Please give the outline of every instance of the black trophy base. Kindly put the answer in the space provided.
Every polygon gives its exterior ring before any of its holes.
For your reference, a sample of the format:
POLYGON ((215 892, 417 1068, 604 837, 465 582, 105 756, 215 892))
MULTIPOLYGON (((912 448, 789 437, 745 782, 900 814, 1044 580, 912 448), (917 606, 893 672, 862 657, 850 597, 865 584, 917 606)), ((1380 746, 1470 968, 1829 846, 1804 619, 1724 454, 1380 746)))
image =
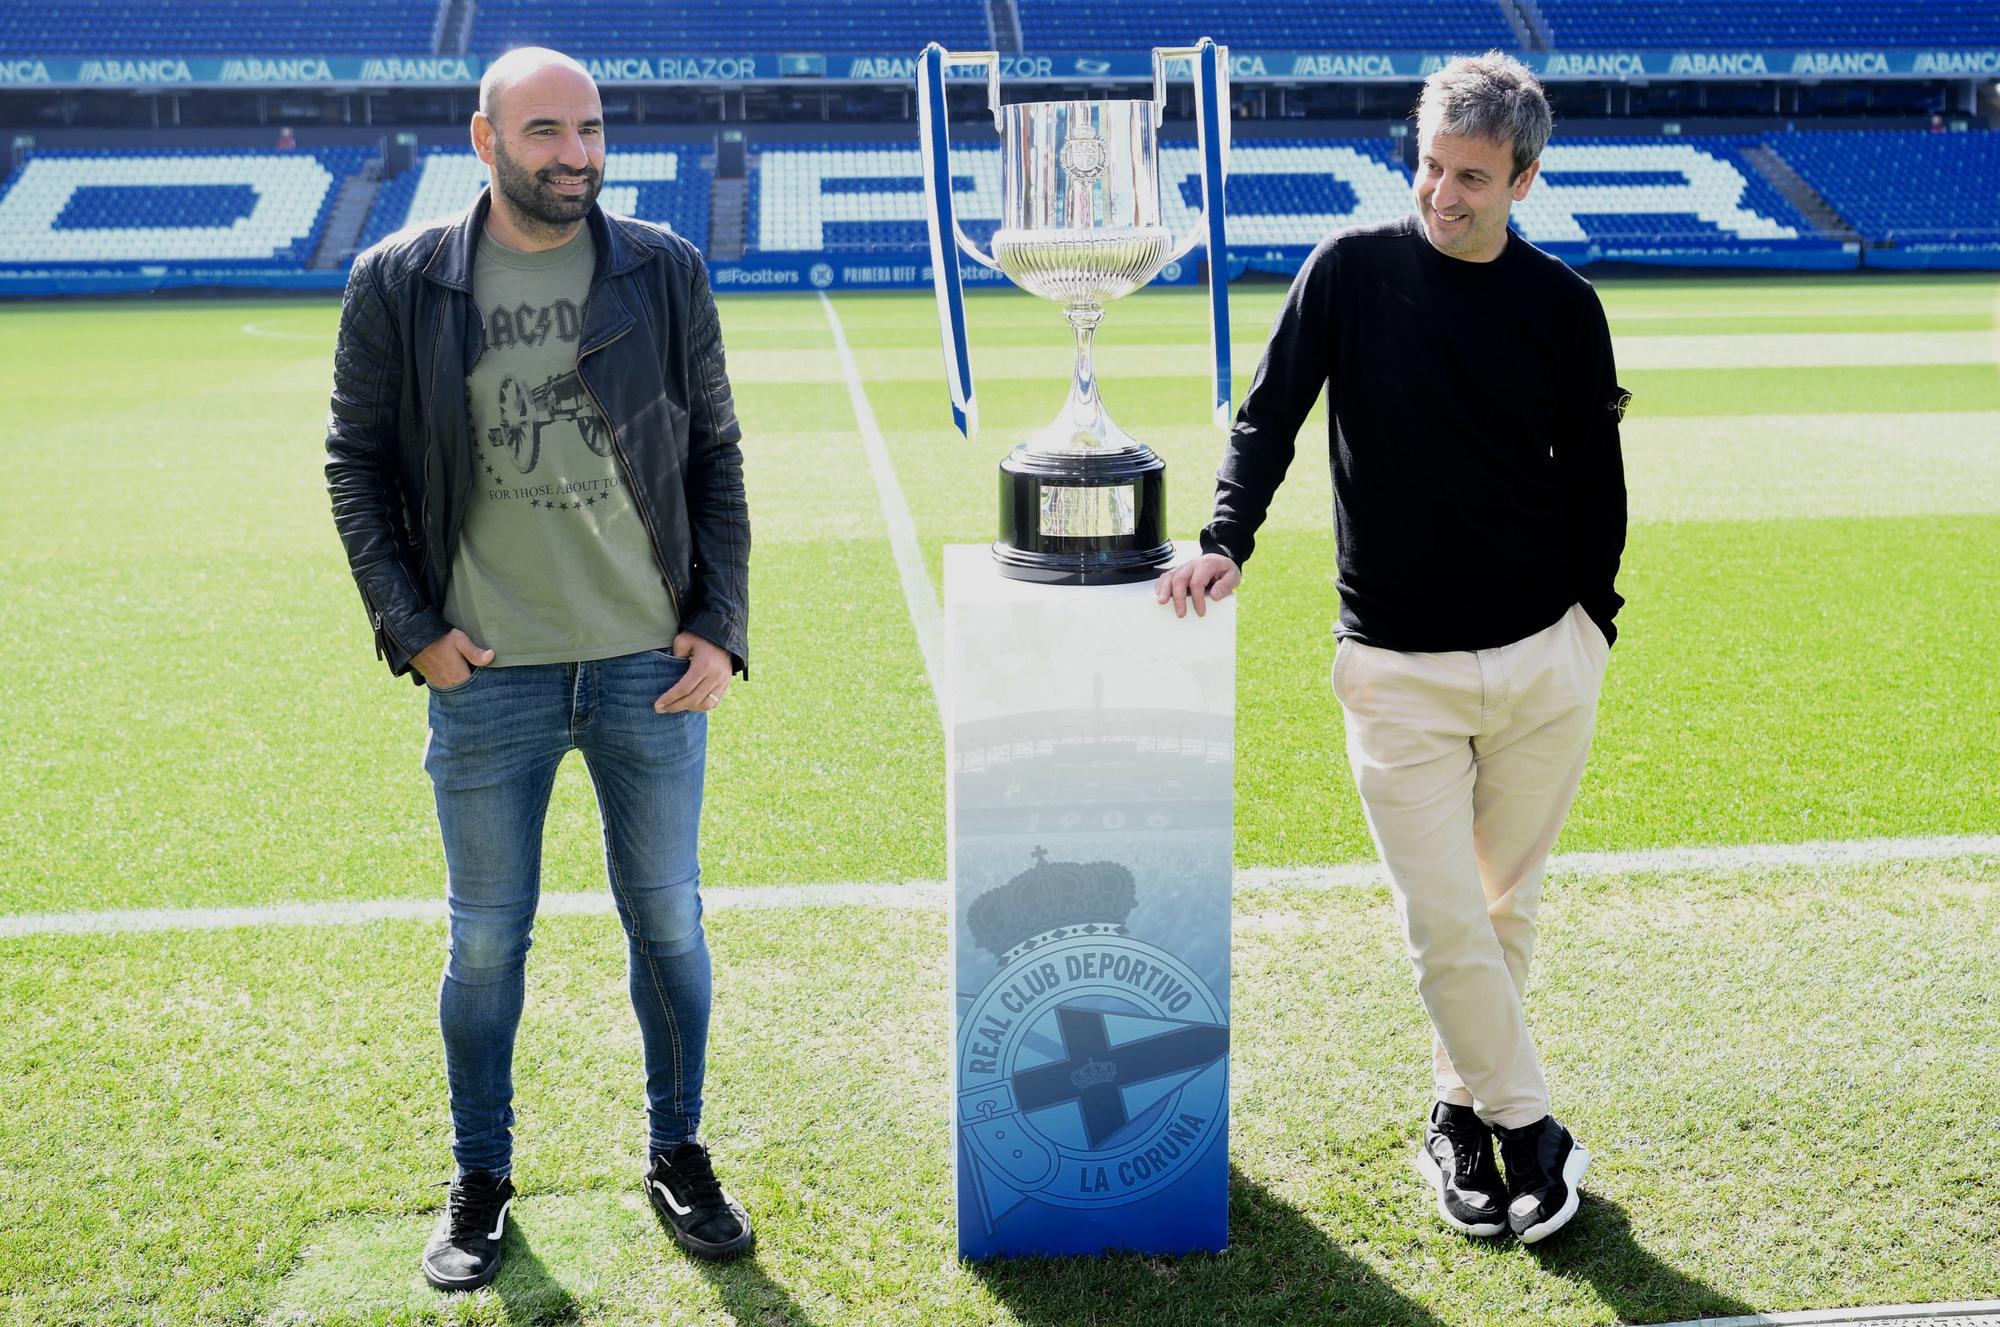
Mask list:
POLYGON ((1044 454, 1017 450, 1000 463, 1000 534, 992 549, 1002 575, 1017 580, 1060 585, 1106 585, 1151 580, 1173 560, 1174 546, 1165 537, 1165 462, 1149 449, 1142 446, 1106 456, 1044 454))

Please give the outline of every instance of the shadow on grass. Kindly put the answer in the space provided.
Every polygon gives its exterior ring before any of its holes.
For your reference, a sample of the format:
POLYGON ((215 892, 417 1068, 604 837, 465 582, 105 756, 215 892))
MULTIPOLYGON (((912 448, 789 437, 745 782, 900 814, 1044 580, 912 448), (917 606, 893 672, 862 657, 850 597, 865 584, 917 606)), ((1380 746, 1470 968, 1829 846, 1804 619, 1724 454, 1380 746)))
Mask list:
POLYGON ((811 1327, 811 1320, 782 1286, 771 1278, 760 1265, 756 1247, 747 1255, 722 1263, 694 1257, 674 1248, 672 1232, 664 1219, 654 1212, 655 1221, 669 1242, 670 1250, 686 1257, 717 1291, 727 1312, 739 1327, 811 1327))
POLYGON ((1748 1315, 1760 1310, 1664 1263, 1635 1240, 1624 1208, 1586 1190, 1582 1192, 1579 1210, 1569 1226, 1543 1243, 1522 1247, 1546 1272, 1589 1285, 1598 1297, 1626 1323, 1678 1321, 1698 1317, 1748 1315))
MULTIPOLYGON (((1227 1253, 1170 1259, 1123 1255, 1102 1258, 994 1260, 969 1267, 1023 1323, 1036 1327, 1080 1327, 1108 1322, 1269 1324, 1294 1322, 1366 1324, 1370 1327, 1442 1327, 1442 1320, 1383 1280, 1366 1262, 1335 1244, 1304 1214, 1232 1166, 1230 1206, 1231 1246, 1227 1253)), ((1586 1192, 1576 1220, 1558 1236, 1533 1247, 1496 1243, 1479 1251, 1532 1257, 1547 1273, 1586 1284, 1622 1322, 1651 1322, 1755 1313, 1755 1308, 1669 1267, 1637 1242, 1622 1207, 1586 1192)), ((1483 1269, 1468 1262, 1461 1274, 1479 1278, 1483 1269)))
POLYGON ((531 1248, 523 1223, 512 1219, 507 1225, 502 1266, 491 1284, 492 1293, 500 1300, 505 1322, 520 1327, 554 1327, 575 1321, 580 1315, 580 1306, 572 1292, 553 1276, 531 1248))
POLYGON ((1124 1253, 1104 1258, 1031 1258, 985 1261, 968 1266, 1022 1323, 1036 1327, 1112 1323, 1350 1323, 1381 1327, 1443 1327, 1439 1319, 1383 1281, 1364 1261, 1336 1245, 1300 1211, 1232 1166, 1230 1188, 1230 1247, 1227 1252, 1162 1259, 1124 1253))

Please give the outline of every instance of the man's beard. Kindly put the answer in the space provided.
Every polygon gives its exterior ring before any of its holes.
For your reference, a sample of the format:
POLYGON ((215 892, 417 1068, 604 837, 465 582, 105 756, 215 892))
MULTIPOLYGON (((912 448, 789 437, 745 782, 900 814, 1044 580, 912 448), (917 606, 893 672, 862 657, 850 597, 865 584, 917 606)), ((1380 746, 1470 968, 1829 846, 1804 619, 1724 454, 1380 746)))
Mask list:
POLYGON ((519 166, 508 156, 496 137, 494 144, 496 182, 500 193, 522 219, 551 228, 566 228, 586 217, 601 188, 601 172, 586 165, 580 169, 572 169, 559 165, 536 173, 519 166), (557 176, 581 176, 585 182, 584 193, 574 198, 556 194, 550 181, 557 176))

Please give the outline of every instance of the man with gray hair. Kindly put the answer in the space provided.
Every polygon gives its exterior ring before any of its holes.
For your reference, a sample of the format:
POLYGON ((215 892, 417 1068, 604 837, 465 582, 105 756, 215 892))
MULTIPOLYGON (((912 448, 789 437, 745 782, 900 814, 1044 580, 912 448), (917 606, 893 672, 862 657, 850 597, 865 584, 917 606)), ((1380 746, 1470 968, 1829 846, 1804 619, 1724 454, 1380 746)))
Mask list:
POLYGON ((1161 576, 1156 596, 1179 614, 1234 591, 1307 414, 1327 388, 1340 608, 1332 687, 1343 709, 1348 757, 1371 832, 1390 875, 1421 998, 1432 1021, 1435 1103, 1414 1163, 1435 1188, 1442 1219, 1471 1235, 1546 1239, 1574 1216, 1588 1153, 1555 1118, 1523 1005, 1544 869, 1586 764, 1598 696, 1622 600, 1614 586, 1625 537, 1626 506, 1618 430, 1625 404, 1603 309, 1589 284, 1507 227, 1510 210, 1533 186, 1552 121, 1544 91, 1520 62, 1497 52, 1452 61, 1426 81, 1419 104, 1413 216, 1333 236, 1317 247, 1294 281, 1227 447, 1201 556, 1161 576))
POLYGON ((598 795, 610 888, 625 932, 629 994, 639 1023, 647 1113, 646 1193, 675 1242, 701 1258, 733 1258, 752 1247, 752 1227, 698 1141, 713 979, 702 920, 698 842, 708 726, 746 662, 749 531, 739 440, 716 308, 700 251, 668 229, 601 210, 606 125, 596 85, 583 65, 553 50, 514 49, 487 69, 469 133, 491 184, 459 218, 393 235, 354 261, 339 325, 326 468, 336 522, 383 659, 429 689, 426 755, 445 855, 449 947, 438 1000, 456 1167, 442 1216, 421 1260, 425 1278, 439 1290, 468 1291, 490 1283, 501 1267, 513 1186, 513 1058, 539 890, 543 825, 559 765, 580 750, 598 795))

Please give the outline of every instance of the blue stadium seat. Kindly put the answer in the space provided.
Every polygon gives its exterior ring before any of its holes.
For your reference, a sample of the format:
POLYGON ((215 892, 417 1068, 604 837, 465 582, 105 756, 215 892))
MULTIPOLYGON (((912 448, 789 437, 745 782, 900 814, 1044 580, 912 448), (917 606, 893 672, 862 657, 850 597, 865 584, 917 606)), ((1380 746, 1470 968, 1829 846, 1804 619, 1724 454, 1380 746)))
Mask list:
POLYGON ((307 5, 283 4, 270 0, 84 0, 64 0, 59 4, 0 3, 0 54, 45 56, 360 55, 415 55, 431 52, 438 5, 432 0, 317 0, 307 5))
POLYGON ((1741 154, 1760 140, 1753 137, 1686 136, 1666 138, 1604 137, 1557 139, 1544 150, 1540 179, 1513 213, 1518 229, 1537 244, 1666 245, 1689 241, 1703 246, 1816 239, 1816 229, 1741 154))
MULTIPOLYGON (((583 0, 557 7, 530 0, 482 0, 475 9, 472 50, 491 55, 520 44, 550 44, 584 53, 756 54, 787 51, 910 52, 934 39, 964 50, 993 45, 984 0, 810 0, 583 0)), ((434 0, 322 0, 303 6, 256 0, 67 0, 62 5, 0 4, 0 56, 419 55, 431 51, 438 7, 434 0)), ((1496 0, 1351 0, 1339 5, 1278 5, 1252 0, 1016 0, 1025 47, 1030 52, 1113 51, 1183 43, 1205 33, 1241 49, 1469 49, 1519 44, 1496 0)), ((2000 43, 2000 5, 1898 0, 1540 0, 1558 50, 1603 47, 1829 47, 1992 46, 2000 43)))
POLYGON ((1273 4, 1263 0, 1016 0, 1025 49, 1031 52, 1144 50, 1159 45, 1183 45, 1204 34, 1240 50, 1515 48, 1520 43, 1494 0, 1345 0, 1340 4, 1273 4))
MULTIPOLYGON (((694 149, 674 145, 609 149, 600 201, 607 210, 665 224, 698 246, 707 247, 711 178, 694 149)), ((377 196, 360 243, 363 249, 406 227, 423 226, 458 215, 471 204, 488 180, 488 169, 469 149, 428 151, 421 156, 416 167, 387 183, 377 196)))
MULTIPOLYGON (((1752 137, 1560 138, 1545 150, 1541 179, 1514 212, 1514 224, 1528 239, 1574 262, 1599 258, 1746 263, 1838 249, 1771 186, 1744 153, 1754 144, 1769 143, 1870 241, 1896 247, 1905 264, 1950 247, 1953 264, 2000 262, 2000 133, 1820 131, 1752 137)), ((370 159, 367 149, 160 151, 98 149, 36 152, 0 188, 0 276, 36 273, 245 274, 243 279, 321 279, 304 268, 318 248, 339 184, 370 159)), ((788 258, 822 254, 918 256, 928 247, 917 148, 898 141, 772 145, 752 154, 747 239, 750 254, 788 258)), ((1412 205, 1398 141, 1237 138, 1227 190, 1231 257, 1280 271, 1331 232, 1405 217, 1412 205)), ((684 144, 613 148, 602 198, 608 209, 667 224, 701 247, 707 245, 711 183, 705 151, 684 144)), ((476 197, 487 173, 469 149, 432 151, 380 190, 363 236, 364 246, 404 227, 456 215, 476 197)), ((954 150, 954 188, 964 229, 981 244, 989 241, 1000 215, 1000 156, 995 146, 954 150)), ((1180 237, 1196 229, 1199 197, 1197 150, 1185 141, 1162 143, 1163 220, 1180 237)))
MULTIPOLYGON (((1544 176, 1514 213, 1516 228, 1537 244, 1580 258, 1592 246, 1690 246, 1703 250, 1769 251, 1775 246, 1823 243, 1810 223, 1741 155, 1752 138, 1676 137, 1580 139, 1552 144, 1544 156, 1544 176)), ((753 254, 918 253, 928 247, 916 148, 852 143, 774 146, 757 154, 751 182, 749 236, 753 254)), ((1392 140, 1242 139, 1233 145, 1227 189, 1229 245, 1237 254, 1279 252, 1296 255, 1337 230, 1395 220, 1412 210, 1411 179, 1392 140)), ((1001 208, 999 151, 993 147, 954 149, 955 192, 962 228, 982 243, 998 224, 1001 208)), ((1163 217, 1178 236, 1196 227, 1199 198, 1198 156, 1192 145, 1170 142, 1162 147, 1163 217)))
POLYGON ((1966 240, 2000 244, 2000 133, 1931 133, 1920 131, 1857 130, 1801 132, 1771 135, 1769 141, 1782 157, 1866 239, 1880 244, 1921 240, 1966 240))
POLYGON ((667 5, 651 0, 584 0, 553 6, 538 0, 480 0, 475 12, 472 50, 493 54, 521 44, 541 44, 582 53, 760 54, 792 51, 817 52, 916 53, 931 40, 959 49, 987 49, 994 45, 982 0, 681 0, 667 5))
POLYGON ((1950 4, 1932 0, 1659 0, 1540 0, 1540 8, 1558 50, 1598 47, 1781 48, 1865 47, 1874 48, 1943 45, 1993 45, 2000 42, 2000 4, 1950 4))
MULTIPOLYGON (((850 143, 773 146, 757 153, 750 182, 748 240, 752 253, 786 254, 819 252, 916 253, 928 248, 918 150, 913 146, 850 143)), ((1232 247, 1308 246, 1341 226, 1393 219, 1409 210, 1409 180, 1388 140, 1257 140, 1239 141, 1233 150, 1228 188, 1228 236, 1232 247)), ((984 246, 1000 221, 1000 158, 997 146, 953 148, 954 189, 961 228, 984 246)), ((1169 142, 1162 146, 1163 220, 1180 237, 1198 226, 1199 158, 1193 144, 1169 142)))

